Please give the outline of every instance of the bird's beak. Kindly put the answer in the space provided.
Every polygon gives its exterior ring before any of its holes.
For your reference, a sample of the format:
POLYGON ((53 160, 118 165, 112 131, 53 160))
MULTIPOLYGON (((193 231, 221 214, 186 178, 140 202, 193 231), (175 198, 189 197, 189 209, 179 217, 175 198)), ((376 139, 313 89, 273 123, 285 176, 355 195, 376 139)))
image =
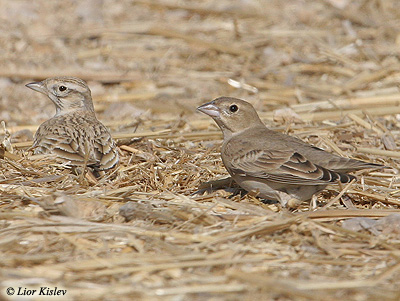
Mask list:
POLYGON ((215 117, 220 117, 220 112, 219 108, 215 105, 213 101, 206 103, 198 107, 197 110, 210 116, 214 118, 215 117))
POLYGON ((37 91, 41 93, 46 94, 45 90, 45 86, 44 86, 43 82, 31 82, 33 83, 26 84, 26 88, 27 87, 33 90, 37 91))

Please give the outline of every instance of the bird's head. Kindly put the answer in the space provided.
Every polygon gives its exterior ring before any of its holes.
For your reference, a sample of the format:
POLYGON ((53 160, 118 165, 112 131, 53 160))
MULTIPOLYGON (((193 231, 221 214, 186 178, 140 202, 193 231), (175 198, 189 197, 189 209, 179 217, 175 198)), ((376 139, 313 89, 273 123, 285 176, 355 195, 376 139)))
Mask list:
POLYGON ((210 102, 204 104, 197 108, 201 112, 206 114, 213 118, 222 131, 225 138, 229 138, 234 134, 255 126, 263 124, 253 106, 249 103, 240 99, 228 97, 219 97, 210 102))
POLYGON ((52 100, 56 107, 56 116, 79 110, 85 110, 94 112, 94 109, 91 96, 91 92, 85 81, 75 77, 52 77, 39 82, 35 82, 27 84, 27 87, 46 95, 52 100))

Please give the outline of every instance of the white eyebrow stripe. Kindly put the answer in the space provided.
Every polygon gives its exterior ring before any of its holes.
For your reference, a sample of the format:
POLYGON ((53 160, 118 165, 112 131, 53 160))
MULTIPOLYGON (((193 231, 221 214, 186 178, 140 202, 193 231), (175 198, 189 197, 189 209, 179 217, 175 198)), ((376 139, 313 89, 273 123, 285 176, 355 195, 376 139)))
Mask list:
POLYGON ((76 84, 71 82, 66 82, 68 83, 61 83, 61 85, 65 85, 67 88, 78 91, 79 92, 83 93, 87 91, 87 88, 86 87, 82 87, 80 84, 76 84))

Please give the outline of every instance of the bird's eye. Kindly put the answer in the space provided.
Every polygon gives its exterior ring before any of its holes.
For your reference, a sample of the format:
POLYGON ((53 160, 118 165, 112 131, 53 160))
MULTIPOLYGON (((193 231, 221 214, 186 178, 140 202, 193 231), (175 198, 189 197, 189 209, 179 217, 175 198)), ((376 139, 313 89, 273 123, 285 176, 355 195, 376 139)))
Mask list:
POLYGON ((238 109, 239 109, 237 105, 233 104, 229 107, 230 112, 232 112, 233 113, 238 111, 238 109))
POLYGON ((60 86, 58 87, 60 88, 58 88, 60 92, 62 92, 68 89, 66 88, 68 87, 66 87, 62 85, 60 86))

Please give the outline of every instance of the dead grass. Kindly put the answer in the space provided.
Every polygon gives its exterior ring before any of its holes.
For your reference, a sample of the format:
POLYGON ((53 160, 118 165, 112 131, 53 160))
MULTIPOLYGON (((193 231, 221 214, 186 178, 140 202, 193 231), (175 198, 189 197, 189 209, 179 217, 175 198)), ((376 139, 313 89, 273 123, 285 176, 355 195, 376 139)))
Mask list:
POLYGON ((236 3, 228 1, 161 2, 157 1, 105 1, 99 10, 88 4, 49 3, 43 11, 25 8, 33 17, 18 27, 11 17, 14 10, 21 10, 25 0, 7 6, 9 16, 2 30, 7 42, 1 41, 7 54, 1 61, 1 119, 5 120, 10 136, 2 129, 3 140, 8 148, 0 152, 0 279, 2 297, 7 287, 56 287, 68 290, 67 299, 106 300, 110 299, 287 300, 398 300, 400 268, 400 198, 398 139, 400 135, 398 116, 400 112, 398 31, 399 5, 396 1, 349 1, 343 10, 338 0, 322 1, 253 1, 236 3), (237 190, 228 180, 214 181, 228 177, 218 154, 222 136, 210 119, 193 112, 198 105, 222 94, 245 98, 254 104, 265 122, 273 128, 299 137, 315 145, 342 155, 384 164, 387 169, 359 173, 357 182, 343 187, 331 186, 310 203, 304 203, 294 211, 283 210, 251 196, 231 195, 237 190), (121 164, 117 170, 96 182, 73 175, 68 167, 47 156, 33 156, 27 149, 31 144, 32 134, 40 123, 51 115, 52 109, 46 99, 22 88, 26 81, 52 75, 77 75, 90 81, 99 118, 111 129, 120 146, 121 164), (54 21, 50 11, 63 20, 63 27, 54 21), (82 30, 72 30, 78 23, 82 30))

